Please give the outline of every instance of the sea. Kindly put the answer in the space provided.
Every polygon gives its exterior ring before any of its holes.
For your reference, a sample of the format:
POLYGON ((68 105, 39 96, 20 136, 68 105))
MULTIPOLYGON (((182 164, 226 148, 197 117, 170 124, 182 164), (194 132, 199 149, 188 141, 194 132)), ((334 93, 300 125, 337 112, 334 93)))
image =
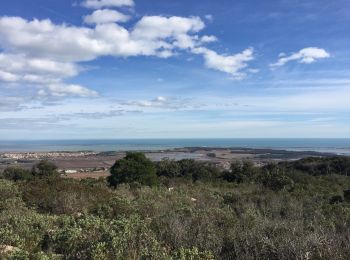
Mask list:
POLYGON ((188 147, 204 147, 227 148, 244 148, 267 149, 273 149, 293 151, 311 151, 331 153, 342 155, 350 155, 350 138, 316 139, 294 138, 223 138, 217 139, 131 139, 97 140, 36 140, 0 141, 0 152, 41 152, 64 151, 93 151, 97 152, 108 151, 133 151, 137 150, 142 151, 163 150, 188 147))

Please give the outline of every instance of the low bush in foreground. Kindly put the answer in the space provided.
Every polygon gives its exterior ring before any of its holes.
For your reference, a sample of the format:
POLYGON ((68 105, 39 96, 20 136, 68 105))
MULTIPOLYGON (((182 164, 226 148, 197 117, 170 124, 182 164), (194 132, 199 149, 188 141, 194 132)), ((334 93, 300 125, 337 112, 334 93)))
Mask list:
POLYGON ((270 165, 260 169, 249 165, 239 164, 233 165, 230 172, 220 172, 208 165, 186 160, 178 162, 166 161, 155 165, 153 169, 157 169, 156 185, 148 185, 137 184, 133 178, 130 183, 119 182, 114 189, 107 181, 99 180, 79 181, 60 178, 56 176, 36 176, 30 179, 12 180, 0 179, 0 258, 11 259, 350 259, 350 203, 349 199, 350 177, 330 174, 319 176, 309 175, 303 171, 289 170, 279 165, 270 165))

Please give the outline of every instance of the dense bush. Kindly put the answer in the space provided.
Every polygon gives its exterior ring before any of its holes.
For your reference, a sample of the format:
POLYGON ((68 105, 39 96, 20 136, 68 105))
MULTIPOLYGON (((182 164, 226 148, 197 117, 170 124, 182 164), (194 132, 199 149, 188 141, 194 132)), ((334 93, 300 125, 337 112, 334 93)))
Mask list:
POLYGON ((275 191, 278 191, 285 188, 291 189, 294 185, 293 181, 289 176, 285 174, 285 169, 281 168, 274 164, 270 164, 262 168, 262 173, 259 175, 258 180, 260 182, 266 187, 271 189, 275 191))
POLYGON ((230 182, 235 182, 239 183, 253 181, 254 178, 257 171, 257 170, 252 163, 247 161, 247 162, 240 163, 242 162, 234 162, 232 163, 229 171, 223 171, 222 175, 221 176, 223 180, 230 182))
MULTIPOLYGON (((237 163, 232 165, 230 174, 243 176, 240 182, 238 178, 223 180, 219 171, 209 164, 187 160, 176 162, 167 160, 157 163, 152 170, 157 169, 158 177, 172 180, 172 188, 161 185, 135 185, 135 181, 140 182, 140 161, 147 166, 150 162, 140 155, 129 155, 126 165, 130 163, 132 171, 136 176, 111 189, 106 181, 98 180, 88 180, 78 181, 51 176, 15 181, 0 179, 0 259, 200 259, 350 259, 350 191, 350 177, 332 174, 314 176, 282 164, 272 164, 259 169, 249 164, 237 163)), ((122 169, 128 170, 124 164, 122 169)))
POLYGON ((350 158, 343 156, 338 156, 334 157, 325 157, 327 158, 319 157, 312 157, 290 162, 281 162, 280 165, 282 165, 290 170, 295 170, 304 172, 311 175, 323 175, 336 174, 350 176, 350 158))
POLYGON ((166 159, 156 163, 157 171, 157 176, 163 176, 169 178, 182 178, 188 180, 196 181, 200 180, 205 181, 215 181, 219 177, 220 173, 218 169, 213 164, 205 162, 201 162, 190 159, 184 159, 179 161, 175 161, 166 159))
POLYGON ((34 166, 33 165, 32 171, 32 175, 35 177, 47 177, 58 176, 57 167, 55 164, 47 160, 42 160, 34 166))
POLYGON ((31 172, 29 170, 18 167, 13 167, 13 166, 5 169, 2 174, 2 177, 5 179, 16 181, 21 180, 28 180, 32 178, 33 178, 33 176, 31 172))
POLYGON ((22 196, 25 202, 31 207, 36 208, 39 212, 43 212, 53 214, 78 214, 85 213, 95 208, 96 206, 109 200, 112 196, 106 185, 102 186, 95 185, 93 186, 73 180, 58 178, 47 178, 45 179, 42 178, 36 179, 21 184, 22 196))
POLYGON ((125 183, 129 183, 138 182, 138 183, 151 186, 157 184, 157 180, 156 169, 153 163, 148 159, 146 157, 143 153, 134 152, 130 152, 126 154, 124 159, 119 160, 115 162, 111 169, 111 176, 108 177, 108 181, 110 185, 115 187, 120 184, 125 183))

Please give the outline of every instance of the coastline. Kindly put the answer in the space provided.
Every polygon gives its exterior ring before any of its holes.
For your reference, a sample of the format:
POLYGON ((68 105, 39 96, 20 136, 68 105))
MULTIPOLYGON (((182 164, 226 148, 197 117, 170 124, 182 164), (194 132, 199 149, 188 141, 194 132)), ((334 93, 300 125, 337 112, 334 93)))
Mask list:
POLYGON ((55 152, 60 151, 73 152, 77 152, 81 151, 86 152, 91 151, 95 152, 118 151, 153 151, 179 149, 186 147, 191 147, 210 148, 214 147, 232 149, 240 148, 257 149, 287 150, 290 151, 310 151, 327 152, 339 154, 350 154, 350 138, 258 138, 173 138, 171 139, 95 139, 59 140, 0 140, 0 152, 55 152))
MULTIPOLYGON (((186 147, 181 148, 158 150, 140 150, 140 152, 144 152, 147 157, 153 161, 159 161, 166 158, 172 160, 191 159, 213 163, 218 167, 224 169, 229 169, 231 161, 250 161, 257 166, 261 166, 274 161, 276 162, 284 160, 296 160, 307 157, 321 157, 334 156, 337 154, 331 153, 323 153, 312 151, 292 151, 275 149, 245 148, 240 147, 236 148, 216 147, 186 147)), ((104 177, 108 175, 109 168, 113 165, 115 161, 124 157, 127 151, 108 151, 104 152, 90 151, 67 151, 45 152, 37 152, 0 152, 0 171, 9 166, 18 166, 29 169, 36 163, 41 160, 49 160, 55 163, 58 167, 63 176, 70 176, 73 178, 93 177, 91 178, 104 177)))

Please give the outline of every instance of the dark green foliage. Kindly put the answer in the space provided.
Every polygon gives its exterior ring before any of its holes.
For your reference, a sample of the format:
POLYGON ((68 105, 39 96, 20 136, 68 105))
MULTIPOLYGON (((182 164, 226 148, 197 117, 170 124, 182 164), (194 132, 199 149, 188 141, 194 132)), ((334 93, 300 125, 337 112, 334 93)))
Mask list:
POLYGON ((196 161, 192 159, 185 159, 178 161, 170 160, 166 159, 156 163, 157 175, 160 176, 172 179, 173 178, 182 178, 187 180, 196 181, 200 180, 203 181, 215 181, 220 175, 220 173, 216 166, 210 163, 196 161))
MULTIPOLYGON (((350 178, 342 175, 328 174, 320 176, 315 176, 282 164, 271 164, 260 169, 249 164, 236 164, 230 169, 243 175, 243 181, 226 182, 217 176, 218 171, 212 164, 183 160, 178 162, 164 161, 156 164, 159 177, 173 181, 171 189, 162 185, 150 186, 134 183, 118 184, 116 188, 111 189, 105 181, 88 179, 81 181, 59 178, 37 178, 14 181, 0 179, 0 259, 170 259, 350 259, 350 245, 349 241, 350 227, 350 178), (7 252, 2 251, 4 247, 12 249, 7 252)), ((138 163, 145 160, 144 156, 135 155, 128 159, 138 163)))
POLYGON ((181 177, 181 172, 182 170, 180 164, 176 161, 167 159, 163 159, 162 161, 156 163, 157 173, 158 176, 163 176, 168 178, 172 178, 181 177))
POLYGON ((213 164, 202 162, 196 161, 192 159, 186 159, 178 161, 181 171, 180 176, 193 181, 201 180, 206 181, 214 181, 218 178, 220 174, 218 170, 213 164))
POLYGON ((24 201, 30 206, 36 208, 39 212, 43 212, 53 214, 82 214, 91 211, 101 203, 103 203, 111 198, 112 194, 109 193, 108 189, 105 185, 101 186, 97 185, 89 186, 91 185, 81 183, 78 181, 68 179, 56 178, 40 178, 42 179, 37 179, 21 184, 22 194, 24 201))
POLYGON ((344 200, 350 203, 350 188, 349 190, 345 190, 343 191, 344 195, 344 200))
POLYGON ((43 160, 38 163, 32 168, 32 175, 36 177, 42 177, 40 178, 47 177, 56 177, 59 175, 57 171, 57 166, 53 163, 47 160, 43 160))
POLYGON ((327 158, 313 157, 307 158, 292 162, 283 162, 279 164, 291 170, 295 170, 304 172, 311 175, 322 175, 337 174, 341 175, 350 176, 350 158, 343 156, 338 156, 334 157, 325 157, 327 158))
POLYGON ((119 160, 115 162, 110 171, 112 175, 108 177, 108 181, 111 186, 115 187, 123 183, 130 183, 137 182, 141 184, 152 186, 157 184, 156 168, 153 163, 153 162, 146 158, 146 157, 143 153, 135 152, 130 152, 126 154, 124 159, 119 160))
POLYGON ((344 200, 342 196, 338 195, 335 195, 331 197, 330 200, 330 204, 342 203, 344 200))
POLYGON ((7 167, 2 174, 3 178, 6 179, 15 181, 24 180, 28 180, 32 178, 33 178, 33 176, 31 172, 29 170, 18 167, 7 167))
POLYGON ((258 177, 258 181, 262 183, 265 187, 269 188, 275 191, 278 191, 287 188, 289 189, 293 187, 294 183, 292 179, 285 174, 285 169, 281 168, 277 165, 273 164, 270 164, 263 167, 262 172, 258 177))
POLYGON ((101 200, 92 208, 91 213, 106 218, 114 219, 117 218, 121 216, 126 217, 135 213, 135 210, 133 206, 130 201, 123 197, 119 196, 115 196, 105 200, 101 200))
POLYGON ((234 182, 239 183, 253 181, 253 178, 257 170, 251 162, 242 162, 244 163, 239 162, 235 162, 231 164, 230 171, 224 171, 221 176, 223 180, 225 180, 229 182, 234 182))

